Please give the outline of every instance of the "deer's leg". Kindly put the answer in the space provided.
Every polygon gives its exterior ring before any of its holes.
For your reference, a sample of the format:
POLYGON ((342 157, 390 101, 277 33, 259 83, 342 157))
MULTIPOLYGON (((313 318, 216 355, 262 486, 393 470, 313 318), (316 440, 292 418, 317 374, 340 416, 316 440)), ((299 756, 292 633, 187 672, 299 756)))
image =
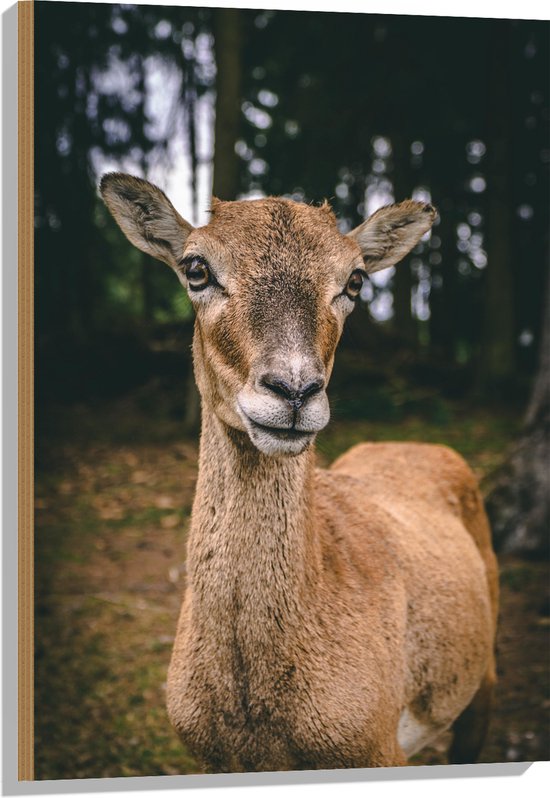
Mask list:
POLYGON ((452 726, 453 738, 449 753, 449 764, 472 764, 477 762, 484 743, 488 726, 494 686, 496 680, 492 670, 483 680, 480 687, 471 702, 457 719, 452 726))

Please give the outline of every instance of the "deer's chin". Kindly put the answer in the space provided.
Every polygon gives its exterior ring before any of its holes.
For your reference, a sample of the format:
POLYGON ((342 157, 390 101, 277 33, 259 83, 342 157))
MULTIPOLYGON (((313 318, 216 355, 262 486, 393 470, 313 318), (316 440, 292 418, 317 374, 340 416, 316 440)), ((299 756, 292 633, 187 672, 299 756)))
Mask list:
POLYGON ((295 456, 301 454, 313 443, 316 433, 312 432, 301 432, 294 429, 281 429, 263 426, 247 418, 245 423, 246 429, 251 441, 259 451, 268 456, 295 456))
POLYGON ((295 456, 300 454, 310 446, 315 438, 318 430, 299 430, 294 427, 280 427, 274 426, 273 421, 269 424, 264 424, 250 417, 242 407, 237 402, 237 410, 242 426, 248 435, 253 445, 262 453, 269 456, 295 456))

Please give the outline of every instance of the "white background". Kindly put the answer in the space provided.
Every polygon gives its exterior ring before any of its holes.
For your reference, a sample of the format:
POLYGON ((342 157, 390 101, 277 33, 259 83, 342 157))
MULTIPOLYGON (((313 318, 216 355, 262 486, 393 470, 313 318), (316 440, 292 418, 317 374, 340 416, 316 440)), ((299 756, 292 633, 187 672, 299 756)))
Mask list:
MULTIPOLYGON (((405 795, 409 798, 439 798, 442 794, 447 798, 461 798, 465 793, 474 796, 498 793, 498 798, 536 798, 550 793, 550 763, 535 763, 521 777, 485 777, 453 778, 376 783, 274 786, 265 787, 223 788, 223 794, 217 789, 186 790, 186 794, 204 798, 213 796, 253 798, 293 798, 297 796, 323 798, 339 794, 347 798, 367 795, 371 798, 392 798, 405 795)), ((221 5, 225 6, 314 10, 330 10, 363 12, 486 17, 502 17, 532 19, 548 19, 550 15, 550 3, 546 0, 523 0, 519 2, 495 2, 491 0, 462 0, 458 2, 443 0, 436 2, 405 0, 339 0, 335 2, 314 0, 291 3, 247 0, 221 0, 217 3, 206 0, 193 0, 188 5, 201 6, 221 5)), ((116 796, 132 795, 148 798, 169 796, 172 792, 160 789, 135 792, 102 792, 103 795, 116 796)), ((15 202, 16 186, 2 186, 2 202, 15 202)), ((14 4, 5 0, 0 0, 0 9, 2 13, 14 4)), ((16 78, 16 64, 9 64, 8 71, 16 78)), ((16 347, 16 333, 10 330, 9 340, 16 347)), ((183 3, 168 0, 165 5, 183 5, 183 3)), ((9 611, 17 605, 14 596, 9 611)), ((13 735, 17 731, 13 718, 13 735)), ((0 349, 0 358, 3 350, 3 343, 0 349)), ((15 417, 10 423, 16 423, 15 417)))

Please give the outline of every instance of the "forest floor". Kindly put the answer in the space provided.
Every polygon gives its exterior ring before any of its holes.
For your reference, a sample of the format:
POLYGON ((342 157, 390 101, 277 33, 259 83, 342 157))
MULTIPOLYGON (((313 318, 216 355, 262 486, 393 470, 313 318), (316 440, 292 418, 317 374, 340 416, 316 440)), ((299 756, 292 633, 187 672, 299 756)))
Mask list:
MULTIPOLYGON (((36 779, 58 779, 196 773, 196 763, 182 748, 168 722, 164 706, 166 673, 185 579, 185 543, 197 469, 197 444, 182 435, 180 421, 152 408, 137 407, 134 401, 120 399, 112 402, 60 407, 38 415, 36 491, 36 675, 36 779)), ((494 762, 549 759, 550 735, 548 565, 506 557, 501 560, 502 605, 498 646, 499 681, 489 733, 481 761, 494 762)), ((438 422, 414 417, 395 422, 335 420, 319 439, 319 460, 324 465, 357 440, 413 439, 448 443, 466 456, 481 480, 500 464, 517 429, 517 419, 507 412, 463 413, 453 410, 438 422)), ((443 739, 414 759, 415 764, 443 764, 448 741, 443 739)))

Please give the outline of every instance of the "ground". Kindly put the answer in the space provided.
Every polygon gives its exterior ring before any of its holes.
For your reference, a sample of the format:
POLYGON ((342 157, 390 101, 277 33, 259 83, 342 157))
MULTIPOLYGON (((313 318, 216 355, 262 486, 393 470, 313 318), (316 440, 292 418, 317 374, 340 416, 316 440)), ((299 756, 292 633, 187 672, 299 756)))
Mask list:
MULTIPOLYGON (((197 443, 182 436, 180 421, 150 406, 124 400, 55 408, 37 416, 36 529, 36 675, 36 779, 85 778, 196 773, 196 764, 181 746, 169 724, 164 707, 166 673, 185 577, 185 543, 197 469, 197 443)), ((498 646, 499 681, 488 739, 481 758, 483 762, 526 761, 550 758, 549 621, 548 564, 508 558, 501 560, 502 605, 498 646)), ((409 439, 448 443, 466 456, 481 480, 501 462, 518 423, 506 412, 451 413, 434 421, 411 416, 398 422, 334 421, 319 440, 319 460, 325 464, 358 440, 409 439)), ((415 764, 445 764, 446 738, 413 759, 415 764)))

